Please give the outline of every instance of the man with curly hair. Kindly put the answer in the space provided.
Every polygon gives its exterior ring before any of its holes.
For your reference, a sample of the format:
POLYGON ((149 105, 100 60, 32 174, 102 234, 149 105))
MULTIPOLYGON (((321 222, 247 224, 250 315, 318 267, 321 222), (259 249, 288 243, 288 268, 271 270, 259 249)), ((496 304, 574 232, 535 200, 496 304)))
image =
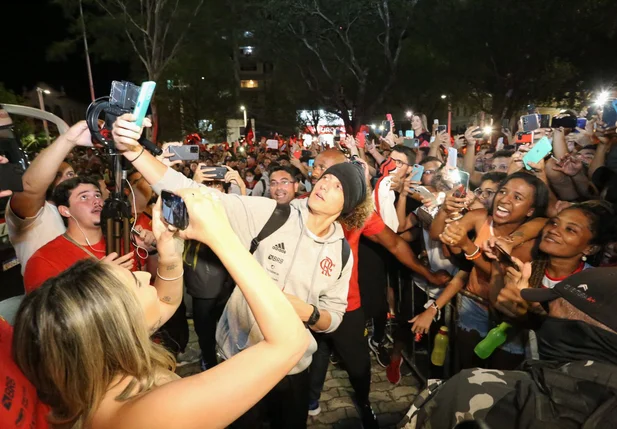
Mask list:
MULTIPOLYGON (((361 305, 360 290, 358 280, 358 253, 360 237, 365 236, 370 240, 381 245, 390 252, 405 266, 439 284, 443 283, 450 278, 446 273, 433 273, 420 263, 408 244, 386 225, 375 210, 371 192, 367 192, 364 201, 357 206, 355 210, 348 215, 340 218, 345 236, 349 243, 353 256, 353 264, 347 299, 347 308, 339 328, 333 333, 316 334, 318 349, 314 356, 311 366, 311 388, 309 401, 309 415, 315 416, 320 413, 319 399, 326 375, 331 346, 337 351, 348 373, 351 384, 355 392, 355 401, 365 429, 380 427, 371 408, 369 397, 371 376, 369 347, 365 332, 365 315, 361 305)), ((336 149, 330 149, 323 152, 316 158, 312 177, 316 185, 330 172, 349 164, 344 154, 336 149)), ((361 165, 366 174, 368 166, 360 160, 355 160, 351 165, 361 165)), ((365 180, 368 188, 369 176, 365 174, 365 180)), ((311 197, 319 190, 317 185, 311 197)))
MULTIPOLYGON (((333 166, 323 173, 308 199, 292 201, 287 207, 287 220, 275 231, 260 241, 254 253, 256 259, 285 293, 300 318, 307 326, 306 335, 310 337, 310 345, 291 372, 255 406, 233 424, 234 428, 255 428, 268 419, 272 428, 305 428, 308 412, 309 373, 308 368, 318 344, 311 333, 330 333, 337 330, 347 307, 347 298, 353 263, 353 255, 344 258, 345 248, 349 249, 341 224, 355 227, 363 224, 366 218, 356 212, 356 208, 365 202, 367 193, 363 169, 359 165, 347 163, 333 166)), ((163 164, 147 152, 143 152, 137 141, 142 131, 126 114, 114 124, 114 140, 118 149, 143 176, 158 194, 163 190, 172 191, 185 188, 197 188, 202 186, 163 164)), ((234 289, 218 324, 216 339, 224 358, 229 358, 262 340, 263 336, 256 325, 254 317, 239 288, 234 289)), ((206 187, 220 199, 234 231, 249 249, 275 211, 282 208, 273 199, 225 194, 206 187)), ((370 215, 370 210, 364 210, 365 215, 370 215)))

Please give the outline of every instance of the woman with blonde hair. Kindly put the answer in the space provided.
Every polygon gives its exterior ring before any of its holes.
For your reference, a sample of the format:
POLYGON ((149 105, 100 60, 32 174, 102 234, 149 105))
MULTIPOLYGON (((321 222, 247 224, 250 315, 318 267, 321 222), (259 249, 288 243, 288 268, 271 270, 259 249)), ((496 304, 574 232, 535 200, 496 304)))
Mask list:
POLYGON ((153 231, 157 239, 159 265, 154 286, 150 286, 150 274, 143 272, 132 273, 124 268, 91 260, 80 261, 24 298, 16 319, 13 341, 14 360, 52 410, 48 418, 52 428, 132 429, 137 428, 211 428, 226 427, 267 394, 297 363, 308 346, 307 332, 288 300, 242 244, 231 228, 218 198, 193 189, 176 192, 183 198, 188 209, 190 226, 181 232, 161 221, 160 200, 153 212, 153 231), (247 300, 264 340, 206 372, 182 379, 173 373, 175 364, 172 356, 149 339, 150 334, 173 314, 182 299, 182 258, 183 242, 182 238, 202 241, 214 251, 231 274, 247 300))

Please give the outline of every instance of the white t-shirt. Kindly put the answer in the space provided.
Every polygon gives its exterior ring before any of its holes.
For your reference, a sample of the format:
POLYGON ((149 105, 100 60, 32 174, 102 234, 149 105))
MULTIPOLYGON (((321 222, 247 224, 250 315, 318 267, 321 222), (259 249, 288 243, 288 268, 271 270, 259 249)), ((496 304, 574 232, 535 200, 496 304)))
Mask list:
POLYGON ((8 229, 9 238, 15 250, 17 257, 21 264, 21 270, 22 276, 29 258, 39 249, 60 235, 66 233, 66 228, 62 219, 55 205, 46 202, 35 216, 22 219, 13 213, 9 202, 6 209, 5 216, 8 229))

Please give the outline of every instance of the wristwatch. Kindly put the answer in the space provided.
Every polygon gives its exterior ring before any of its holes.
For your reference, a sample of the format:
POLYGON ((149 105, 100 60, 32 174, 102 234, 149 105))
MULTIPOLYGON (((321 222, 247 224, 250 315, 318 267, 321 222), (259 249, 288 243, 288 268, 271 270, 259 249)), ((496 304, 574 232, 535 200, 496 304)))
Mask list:
POLYGON ((308 326, 312 326, 316 324, 319 321, 320 317, 320 313, 316 306, 311 304, 312 308, 313 306, 313 311, 307 322, 307 324, 308 326))

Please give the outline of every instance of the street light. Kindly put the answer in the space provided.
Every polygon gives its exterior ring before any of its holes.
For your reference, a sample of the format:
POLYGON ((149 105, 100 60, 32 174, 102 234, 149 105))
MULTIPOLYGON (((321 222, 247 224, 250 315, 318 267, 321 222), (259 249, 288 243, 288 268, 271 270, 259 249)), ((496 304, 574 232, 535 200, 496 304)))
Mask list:
POLYGON ((407 111, 406 113, 406 117, 408 118, 412 118, 413 114, 411 111, 407 111))
POLYGON ((246 129, 247 123, 247 112, 245 106, 241 105, 243 106, 240 106, 240 109, 243 113, 244 121, 244 125, 246 129))
POLYGON ((442 94, 441 97, 441 99, 445 99, 448 97, 444 94, 442 94))
MULTIPOLYGON (((43 94, 50 95, 52 91, 38 87, 36 89, 38 97, 40 109, 45 112, 45 106, 43 96, 43 94)), ((45 120, 44 119, 43 123, 46 136, 48 144, 49 146, 51 143, 50 136, 47 121, 45 120)))

